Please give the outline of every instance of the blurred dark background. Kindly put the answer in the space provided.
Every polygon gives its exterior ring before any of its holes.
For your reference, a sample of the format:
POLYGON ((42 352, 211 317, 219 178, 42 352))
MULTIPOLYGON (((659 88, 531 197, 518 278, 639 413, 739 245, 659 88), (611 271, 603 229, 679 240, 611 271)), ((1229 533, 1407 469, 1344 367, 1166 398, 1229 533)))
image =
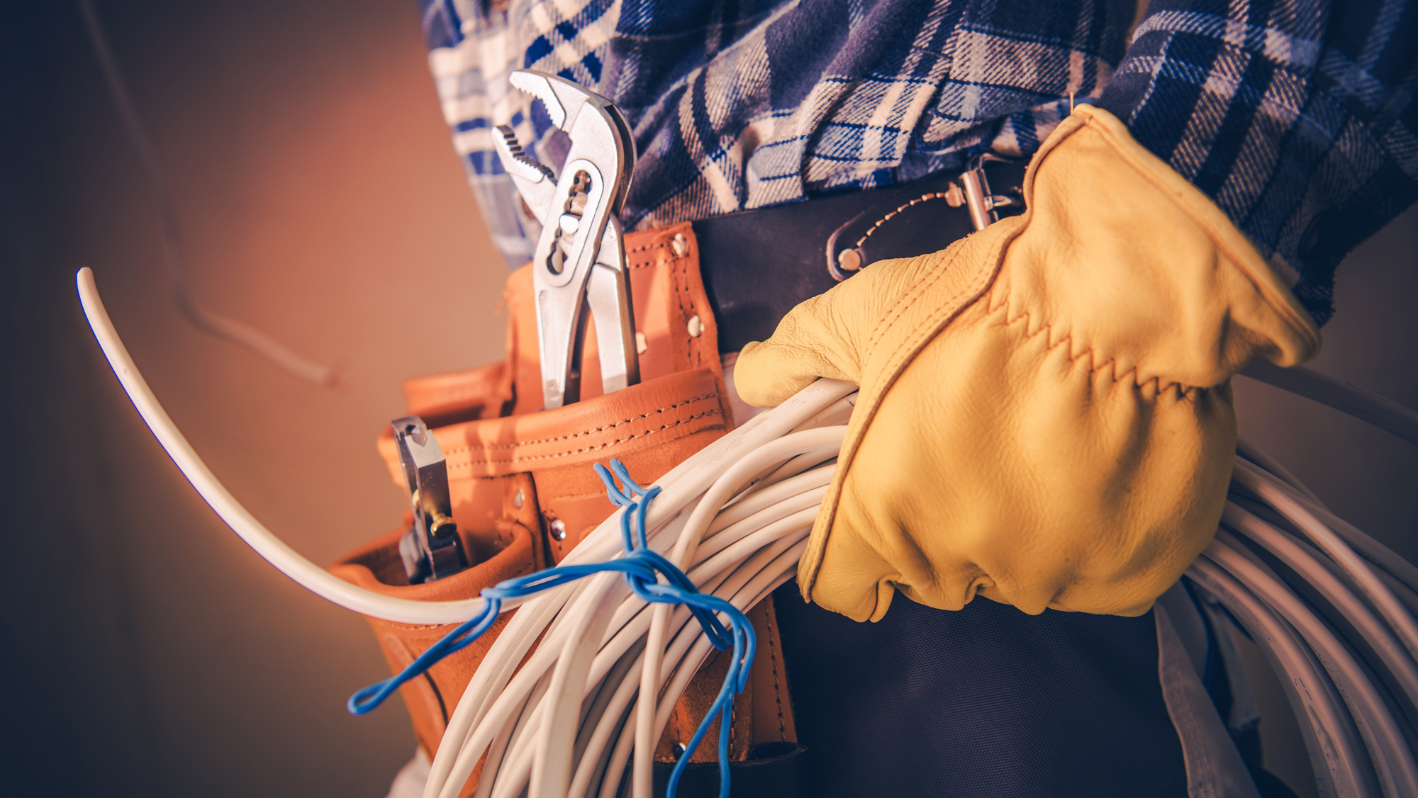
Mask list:
MULTIPOLYGON (((250 354, 190 328, 175 309, 164 278, 154 198, 106 90, 72 2, 8 2, 0 9, 0 263, 4 332, 0 347, 5 513, 0 540, 0 675, 8 689, 0 715, 0 793, 17 796, 381 796, 415 745, 398 702, 360 719, 344 712, 347 695, 387 672, 363 620, 314 597, 271 569, 223 526, 170 463, 127 401, 88 332, 74 291, 73 272, 91 265, 115 323, 168 412, 231 491, 299 552, 322 564, 396 524, 403 501, 372 446, 378 430, 402 411, 399 382, 403 377, 482 364, 501 354, 503 324, 494 311, 505 271, 491 248, 442 122, 412 0, 195 3, 170 0, 97 0, 96 5, 175 192, 195 294, 213 310, 250 322, 309 357, 341 364, 346 387, 333 391, 297 381, 250 354)), ((1334 412, 1238 379, 1242 432, 1306 479, 1335 510, 1410 558, 1418 560, 1418 450, 1334 412)), ((1418 217, 1410 211, 1353 254, 1338 279, 1338 310, 1317 369, 1418 407, 1418 217)), ((1268 719, 1264 725, 1268 765, 1304 794, 1313 794, 1301 744, 1275 681, 1253 649, 1247 649, 1268 719)))

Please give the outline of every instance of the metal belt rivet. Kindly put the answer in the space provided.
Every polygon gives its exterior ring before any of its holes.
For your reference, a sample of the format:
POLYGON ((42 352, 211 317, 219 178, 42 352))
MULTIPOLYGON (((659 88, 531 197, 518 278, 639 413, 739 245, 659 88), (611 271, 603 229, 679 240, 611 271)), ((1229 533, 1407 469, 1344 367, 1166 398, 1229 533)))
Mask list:
POLYGON ((703 322, 699 316, 695 315, 688 320, 687 328, 690 336, 694 338, 700 337, 703 332, 703 322))
POLYGON ((637 354, 644 354, 648 348, 647 340, 643 332, 636 332, 636 344, 637 354))
POLYGON ((840 252, 837 258, 838 264, 843 271, 852 272, 859 270, 862 265, 862 257, 860 251, 854 248, 850 248, 840 252))
POLYGON ((515 508, 520 509, 523 507, 525 500, 524 492, 519 489, 514 497, 513 502, 515 508))
POLYGON ((566 528, 564 522, 560 520, 554 520, 550 525, 551 536, 557 541, 561 541, 565 539, 567 535, 566 528))
POLYGON ((677 233, 671 238, 670 245, 672 250, 676 257, 681 257, 685 256, 688 250, 688 245, 687 240, 682 233, 677 233))

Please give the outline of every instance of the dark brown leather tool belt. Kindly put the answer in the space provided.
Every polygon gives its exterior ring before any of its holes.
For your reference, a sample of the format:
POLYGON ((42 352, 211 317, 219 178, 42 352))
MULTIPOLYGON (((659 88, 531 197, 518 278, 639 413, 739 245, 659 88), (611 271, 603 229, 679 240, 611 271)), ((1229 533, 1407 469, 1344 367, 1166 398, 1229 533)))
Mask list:
POLYGON ((852 273, 878 260, 908 257, 939 251, 978 228, 972 213, 1010 215, 1022 211, 1019 197, 1026 163, 988 160, 973 178, 982 184, 973 204, 969 199, 971 173, 949 173, 889 188, 846 194, 721 216, 691 223, 700 250, 700 269, 705 289, 719 325, 719 349, 724 353, 739 351, 747 342, 768 338, 786 313, 802 301, 825 292, 852 273))

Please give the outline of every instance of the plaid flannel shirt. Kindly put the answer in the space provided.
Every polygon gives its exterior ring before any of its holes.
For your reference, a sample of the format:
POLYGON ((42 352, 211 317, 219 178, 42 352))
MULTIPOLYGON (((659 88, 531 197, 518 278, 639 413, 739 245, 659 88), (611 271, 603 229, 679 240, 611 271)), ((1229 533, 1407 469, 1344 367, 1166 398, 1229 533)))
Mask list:
POLYGON ((630 121, 640 156, 622 220, 627 229, 641 229, 834 193, 885 186, 960 166, 986 149, 1012 157, 1028 157, 1068 111, 1071 96, 1104 106, 1130 126, 1133 136, 1210 196, 1286 277, 1319 324, 1332 313, 1333 271, 1344 254, 1418 198, 1418 144, 1412 95, 1418 84, 1418 13, 1404 0, 1154 0, 1135 29, 1135 0, 543 0, 420 0, 431 66, 446 119, 495 243, 514 267, 529 259, 540 226, 527 216, 492 147, 493 124, 510 124, 543 162, 558 163, 567 145, 542 112, 505 80, 510 70, 528 68, 559 74, 612 98, 630 121))

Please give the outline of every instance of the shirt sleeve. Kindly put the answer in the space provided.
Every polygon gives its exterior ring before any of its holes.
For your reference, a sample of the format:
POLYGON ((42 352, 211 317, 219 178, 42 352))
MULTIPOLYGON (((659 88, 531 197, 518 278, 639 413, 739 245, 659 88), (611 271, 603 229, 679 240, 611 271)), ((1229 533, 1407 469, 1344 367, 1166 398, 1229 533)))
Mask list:
POLYGON ((1413 133, 1418 114, 1411 97, 1418 86, 1418 11, 1406 0, 1229 0, 1154 0, 1132 38, 1125 56, 1100 97, 1099 104, 1127 123, 1135 138, 1210 196, 1292 284, 1297 296, 1321 325, 1333 314, 1333 271, 1345 254, 1418 199, 1418 142, 1413 133))

